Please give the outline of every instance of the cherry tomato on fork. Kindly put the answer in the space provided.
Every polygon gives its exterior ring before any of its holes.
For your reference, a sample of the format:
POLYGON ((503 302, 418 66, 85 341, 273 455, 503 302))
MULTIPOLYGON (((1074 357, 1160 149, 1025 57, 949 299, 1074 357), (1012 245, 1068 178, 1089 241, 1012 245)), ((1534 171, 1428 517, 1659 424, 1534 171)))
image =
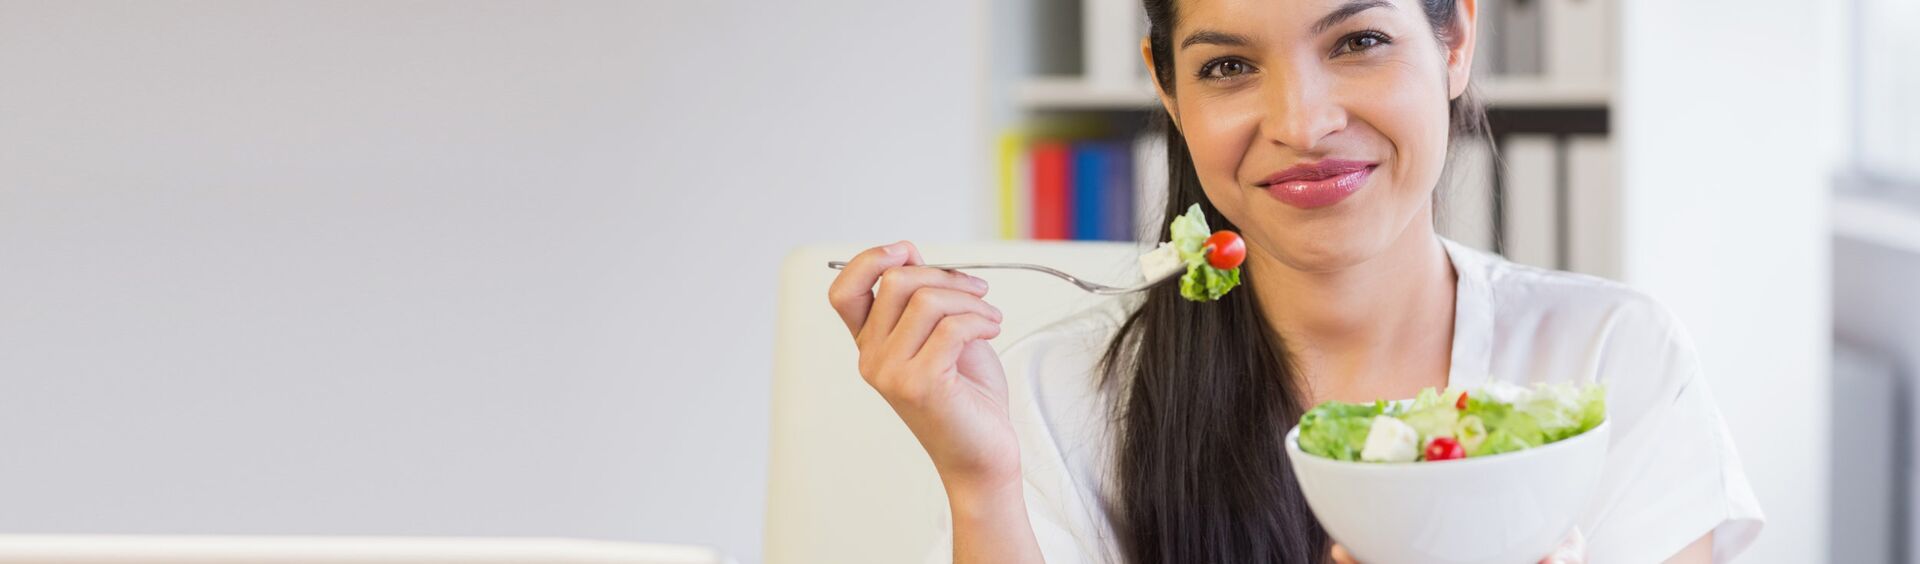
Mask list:
POLYGON ((1240 266, 1245 260, 1245 249, 1244 242, 1234 231, 1222 230, 1216 232, 1205 240, 1204 247, 1210 249, 1206 255, 1208 263, 1216 269, 1227 270, 1240 266))

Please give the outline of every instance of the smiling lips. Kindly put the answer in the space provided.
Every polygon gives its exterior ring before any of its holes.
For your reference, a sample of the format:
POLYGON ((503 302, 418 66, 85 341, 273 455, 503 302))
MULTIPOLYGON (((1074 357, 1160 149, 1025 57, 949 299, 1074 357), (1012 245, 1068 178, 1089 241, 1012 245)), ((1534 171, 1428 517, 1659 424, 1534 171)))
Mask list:
POLYGON ((1312 163, 1302 163, 1269 176, 1257 184, 1277 200, 1300 209, 1314 209, 1337 204, 1361 188, 1377 164, 1372 162, 1326 159, 1312 163))

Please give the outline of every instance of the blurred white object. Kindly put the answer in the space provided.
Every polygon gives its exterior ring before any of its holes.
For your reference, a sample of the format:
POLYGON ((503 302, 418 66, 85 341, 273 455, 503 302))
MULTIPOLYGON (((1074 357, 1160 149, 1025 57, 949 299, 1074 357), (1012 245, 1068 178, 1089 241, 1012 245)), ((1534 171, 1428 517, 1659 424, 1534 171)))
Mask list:
MULTIPOLYGON (((820 268, 827 261, 852 259, 864 246, 812 246, 794 250, 782 265, 772 399, 771 447, 764 552, 766 564, 921 561, 936 541, 937 516, 944 511, 944 492, 923 450, 880 396, 863 381, 857 369, 858 352, 845 325, 827 302, 827 288, 839 271, 820 268)), ((1137 279, 1142 245, 1106 242, 995 242, 955 245, 921 245, 921 254, 927 262, 1000 261, 1044 264, 1095 279, 1118 280, 1137 279)), ((1113 298, 1091 295, 1039 273, 1015 271, 971 271, 991 284, 986 299, 1005 313, 1001 335, 993 341, 1000 348, 1053 321, 1113 298)))
POLYGON ((1909 0, 1858 0, 1852 7, 1857 30, 1850 35, 1856 56, 1851 62, 1854 101, 1858 104, 1851 113, 1854 131, 1853 145, 1855 165, 1869 172, 1920 182, 1920 67, 1912 63, 1920 54, 1920 44, 1909 40, 1920 28, 1920 3, 1909 0))
POLYGON ((15 564, 424 564, 428 563, 499 564, 537 562, 551 564, 730 564, 734 562, 712 549, 702 547, 554 538, 512 538, 297 536, 131 536, 109 535, 0 535, 0 563, 15 564))
POLYGON ((1286 435, 1285 446, 1310 507, 1332 537, 1361 561, 1376 564, 1529 563, 1549 554, 1572 529, 1598 488, 1607 452, 1610 421, 1580 435, 1540 447, 1494 456, 1451 461, 1391 464, 1338 461, 1301 452, 1297 443, 1298 427, 1286 435))

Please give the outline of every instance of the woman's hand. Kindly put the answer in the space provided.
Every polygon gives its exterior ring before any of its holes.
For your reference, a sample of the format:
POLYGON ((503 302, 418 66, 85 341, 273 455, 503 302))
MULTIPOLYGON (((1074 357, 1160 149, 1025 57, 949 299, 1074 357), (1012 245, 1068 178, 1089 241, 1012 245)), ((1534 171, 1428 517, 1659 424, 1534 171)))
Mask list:
MULTIPOLYGON (((1575 528, 1555 550, 1541 560, 1539 564, 1584 564, 1586 552, 1584 537, 1579 530, 1575 528)), ((1332 560, 1339 564, 1359 564, 1343 547, 1337 544, 1332 547, 1331 556, 1332 560)))
POLYGON ((1007 386, 1000 361, 987 340, 999 335, 1002 312, 983 300, 988 284, 970 275, 913 265, 925 264, 913 244, 905 241, 864 251, 851 260, 830 286, 829 300, 848 327, 859 350, 859 373, 887 401, 929 454, 951 497, 983 492, 1019 491, 1020 469, 1018 444, 1009 418, 1007 386))

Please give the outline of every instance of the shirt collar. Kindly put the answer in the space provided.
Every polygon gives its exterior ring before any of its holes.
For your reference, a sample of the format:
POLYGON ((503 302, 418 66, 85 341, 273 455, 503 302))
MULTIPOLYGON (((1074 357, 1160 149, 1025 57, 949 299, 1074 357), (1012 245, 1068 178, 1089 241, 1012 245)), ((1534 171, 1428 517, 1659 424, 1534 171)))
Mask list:
POLYGON ((1449 387, 1474 388, 1483 385, 1489 378, 1492 350, 1492 337, 1494 325, 1492 297, 1489 276, 1489 266, 1496 258, 1452 240, 1439 237, 1457 276, 1451 358, 1447 383, 1449 387))

